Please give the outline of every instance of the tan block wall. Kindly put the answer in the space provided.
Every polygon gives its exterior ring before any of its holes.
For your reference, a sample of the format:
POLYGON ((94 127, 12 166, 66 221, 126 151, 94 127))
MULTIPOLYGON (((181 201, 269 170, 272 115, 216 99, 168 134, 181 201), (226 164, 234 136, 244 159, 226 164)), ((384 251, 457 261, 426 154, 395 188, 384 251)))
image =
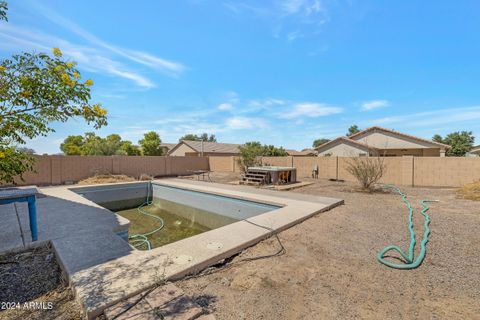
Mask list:
MULTIPOLYGON (((36 156, 34 171, 23 174, 25 181, 16 178, 17 185, 53 185, 79 181, 98 173, 124 174, 129 176, 138 177, 143 173, 155 176, 184 175, 191 174, 193 170, 205 170, 229 172, 241 172, 237 157, 228 156, 224 157, 164 157, 92 156, 36 156)), ((399 185, 415 186, 458 187, 467 183, 480 180, 480 158, 474 157, 419 157, 405 156, 403 157, 390 157, 384 158, 387 168, 381 182, 399 185)), ((297 168, 297 175, 299 179, 311 176, 312 170, 316 164, 319 168, 319 179, 342 179, 348 181, 356 181, 346 170, 349 158, 339 157, 289 157, 265 157, 261 159, 262 163, 278 166, 293 166, 297 168)))
POLYGON ((137 178, 142 174, 146 174, 154 176, 185 175, 191 174, 192 170, 208 170, 208 157, 176 157, 154 156, 151 157, 143 156, 48 156, 35 156, 36 160, 34 167, 34 171, 23 174, 24 182, 19 178, 16 179, 16 185, 55 185, 78 181, 99 173, 123 174, 137 178))
POLYGON ((415 186, 436 186, 440 187, 447 186, 460 186, 472 182, 480 180, 480 158, 472 157, 421 157, 417 158, 414 158, 414 182, 415 186))
POLYGON ((210 156, 208 157, 209 161, 209 168, 211 171, 226 172, 234 172, 234 163, 235 165, 234 157, 214 156, 210 156))
POLYGON ((291 156, 288 156, 284 157, 261 157, 261 162, 263 165, 280 166, 284 166, 291 167, 293 163, 293 157, 291 156))
MULTIPOLYGON (((472 157, 422 157, 404 156, 402 157, 388 157, 384 158, 386 169, 385 173, 380 182, 390 184, 410 186, 457 187, 464 185, 464 184, 480 180, 480 158, 472 157)), ((297 175, 298 179, 310 177, 314 166, 318 164, 319 170, 319 178, 324 179, 340 179, 348 181, 357 181, 346 169, 351 158, 341 157, 262 157, 262 164, 268 164, 278 166, 293 166, 297 168, 297 175)), ((235 172, 240 172, 237 163, 234 157, 210 157, 210 170, 215 171, 225 171, 233 172, 230 168, 234 167, 235 172)))

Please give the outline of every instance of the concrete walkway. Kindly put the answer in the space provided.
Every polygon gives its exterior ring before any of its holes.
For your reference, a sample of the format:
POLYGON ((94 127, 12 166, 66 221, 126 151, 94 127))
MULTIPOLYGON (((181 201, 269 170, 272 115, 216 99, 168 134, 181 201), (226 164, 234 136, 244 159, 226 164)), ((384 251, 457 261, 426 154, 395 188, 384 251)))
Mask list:
MULTIPOLYGON (((129 228, 129 221, 99 206, 64 187, 40 188, 42 194, 37 196, 38 243, 51 241, 61 263, 68 275, 75 272, 128 254, 133 250, 129 244, 115 234, 129 228)), ((0 252, 24 248, 33 245, 30 232, 27 203, 13 203, 0 206, 0 215, 1 219, 0 230, 0 252)))

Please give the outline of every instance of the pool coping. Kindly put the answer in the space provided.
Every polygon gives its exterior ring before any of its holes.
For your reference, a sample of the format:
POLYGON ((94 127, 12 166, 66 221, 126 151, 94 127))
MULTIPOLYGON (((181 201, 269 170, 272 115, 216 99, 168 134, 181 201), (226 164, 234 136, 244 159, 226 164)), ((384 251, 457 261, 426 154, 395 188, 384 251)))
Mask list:
MULTIPOLYGON (((268 190, 242 186, 236 186, 179 179, 161 179, 151 181, 157 184, 258 202, 283 206, 277 209, 188 238, 148 251, 134 250, 123 256, 76 272, 71 272, 66 268, 67 276, 75 292, 76 297, 85 310, 87 318, 91 319, 99 315, 106 308, 122 300, 137 294, 163 281, 179 279, 189 274, 194 274, 231 256, 253 245, 275 233, 282 231, 315 215, 343 204, 343 200, 268 190)), ((48 190, 47 194, 53 194, 58 197, 71 198, 75 192, 69 189, 90 187, 89 186, 66 186, 48 190)), ((61 266, 64 253, 57 251, 61 266)), ((82 198, 82 202, 90 200, 82 198)), ((91 185, 98 187, 103 185, 91 185)))

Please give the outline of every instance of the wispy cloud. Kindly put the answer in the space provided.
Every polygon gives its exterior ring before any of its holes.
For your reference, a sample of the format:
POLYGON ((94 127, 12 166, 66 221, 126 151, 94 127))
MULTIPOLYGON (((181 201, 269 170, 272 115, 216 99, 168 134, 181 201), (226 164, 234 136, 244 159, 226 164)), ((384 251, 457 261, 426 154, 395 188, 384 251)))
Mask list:
POLYGON ((228 110, 232 110, 234 108, 232 104, 230 103, 222 103, 216 107, 219 108, 217 109, 224 111, 228 110))
POLYGON ((233 118, 228 118, 225 123, 230 129, 246 129, 261 128, 265 128, 268 126, 267 122, 263 119, 261 118, 249 117, 231 117, 233 118))
POLYGON ((327 8, 322 0, 282 0, 260 1, 244 0, 242 1, 231 1, 223 3, 224 7, 236 15, 249 14, 261 19, 265 20, 270 23, 274 36, 278 38, 284 38, 288 41, 292 41, 307 34, 313 34, 317 33, 319 28, 330 20, 327 8))
POLYGON ((447 125, 452 126, 456 124, 471 123, 477 124, 480 119, 480 106, 473 106, 475 107, 456 108, 440 109, 433 111, 422 112, 374 119, 366 122, 367 125, 382 125, 387 126, 400 125, 403 127, 430 127, 442 125, 447 125))
POLYGON ((368 111, 384 107, 386 107, 390 105, 389 101, 385 100, 369 100, 371 101, 366 101, 362 103, 361 108, 362 111, 368 111))
POLYGON ((175 76, 184 71, 185 67, 183 64, 165 59, 145 52, 122 48, 111 44, 99 38, 81 27, 75 23, 61 16, 49 8, 42 5, 38 2, 34 2, 34 6, 38 11, 42 15, 49 20, 54 23, 61 26, 93 44, 103 48, 109 51, 125 58, 138 63, 175 76))
POLYGON ((144 76, 136 72, 129 69, 121 63, 112 59, 96 48, 75 44, 63 39, 34 30, 14 25, 10 23, 0 28, 0 49, 5 50, 22 50, 27 51, 36 50, 49 53, 52 47, 60 47, 65 56, 77 62, 79 68, 87 71, 107 74, 130 80, 142 87, 146 88, 150 88, 155 86, 151 80, 144 76))
POLYGON ((301 117, 308 117, 313 118, 331 115, 340 113, 344 110, 341 108, 321 103, 312 103, 309 102, 305 103, 298 103, 294 105, 291 109, 285 112, 278 114, 278 117, 281 118, 291 119, 301 117))

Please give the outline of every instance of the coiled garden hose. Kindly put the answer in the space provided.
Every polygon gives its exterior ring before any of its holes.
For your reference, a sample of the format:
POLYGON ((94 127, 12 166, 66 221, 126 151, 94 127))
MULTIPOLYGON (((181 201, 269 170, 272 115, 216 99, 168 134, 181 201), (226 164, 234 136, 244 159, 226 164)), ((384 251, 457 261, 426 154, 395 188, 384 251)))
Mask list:
POLYGON ((413 209, 410 202, 407 200, 407 196, 398 187, 391 185, 385 185, 384 187, 393 190, 402 196, 402 201, 406 204, 409 211, 409 221, 410 243, 407 256, 398 246, 392 245, 386 247, 378 253, 377 260, 381 263, 392 268, 399 269, 413 269, 418 267, 423 261, 426 255, 426 246, 430 232, 429 226, 430 222, 430 218, 426 213, 429 209, 428 202, 438 202, 438 200, 430 200, 424 199, 419 202, 423 208, 420 213, 425 217, 424 228, 424 234, 420 246, 420 253, 415 260, 414 251, 416 244, 413 221, 413 209), (405 264, 395 263, 385 260, 385 254, 392 250, 397 251, 402 256, 406 262, 405 264))
POLYGON ((161 230, 164 226, 164 221, 161 217, 151 214, 144 210, 144 208, 153 204, 153 194, 152 183, 148 181, 147 190, 147 196, 146 201, 137 208, 139 213, 147 216, 159 221, 160 222, 160 226, 149 232, 140 234, 134 234, 129 236, 130 242, 133 246, 137 248, 139 247, 146 246, 148 250, 152 249, 151 243, 148 239, 148 235, 149 236, 161 230), (152 196, 150 200, 150 192, 152 192, 152 196))

